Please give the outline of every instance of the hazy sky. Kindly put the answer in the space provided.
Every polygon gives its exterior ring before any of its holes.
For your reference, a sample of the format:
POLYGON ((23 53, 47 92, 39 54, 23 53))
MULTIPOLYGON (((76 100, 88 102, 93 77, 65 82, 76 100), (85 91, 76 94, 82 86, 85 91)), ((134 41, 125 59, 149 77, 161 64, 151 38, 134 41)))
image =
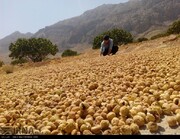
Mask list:
POLYGON ((61 20, 62 20, 76 16, 80 15, 81 14, 87 10, 92 9, 100 5, 105 4, 109 4, 120 3, 128 1, 129 0, 0 0, 0 39, 16 31, 19 31, 23 33, 30 32, 34 33, 40 29, 53 24, 61 20))

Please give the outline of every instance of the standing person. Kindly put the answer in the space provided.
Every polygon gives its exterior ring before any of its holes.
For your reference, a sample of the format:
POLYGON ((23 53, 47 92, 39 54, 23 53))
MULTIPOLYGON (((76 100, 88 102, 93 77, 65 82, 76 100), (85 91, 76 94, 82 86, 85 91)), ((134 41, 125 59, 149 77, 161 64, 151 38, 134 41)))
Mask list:
POLYGON ((100 56, 104 55, 102 56, 104 56, 112 54, 112 55, 116 54, 118 50, 118 46, 114 46, 113 39, 112 39, 107 35, 106 34, 103 38, 103 42, 101 44, 100 52, 100 56))

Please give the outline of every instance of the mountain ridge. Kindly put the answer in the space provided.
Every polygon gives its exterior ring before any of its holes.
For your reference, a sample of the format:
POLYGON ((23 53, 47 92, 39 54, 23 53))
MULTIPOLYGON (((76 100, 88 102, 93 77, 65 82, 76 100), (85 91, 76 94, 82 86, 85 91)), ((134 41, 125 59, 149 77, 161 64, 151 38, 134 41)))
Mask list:
MULTIPOLYGON (((27 37, 40 37, 50 39, 54 43, 58 45, 60 52, 66 49, 73 48, 80 44, 91 44, 95 36, 107 30, 114 28, 121 28, 132 33, 136 37, 142 37, 146 36, 151 37, 152 31, 160 33, 167 28, 169 24, 176 20, 180 18, 180 11, 177 9, 180 9, 180 0, 174 0, 170 1, 168 0, 132 0, 126 3, 114 4, 105 4, 93 9, 86 11, 82 15, 78 16, 58 22, 52 25, 44 27, 32 35, 32 34, 27 37)), ((0 53, 5 53, 8 49, 8 44, 4 45, 4 39, 0 39, 0 53)), ((12 38, 8 43, 12 42, 12 38)), ((23 37, 20 34, 19 37, 23 37)))
POLYGON ((142 0, 138 1, 131 1, 126 3, 116 4, 105 4, 98 7, 94 9, 86 11, 81 15, 77 17, 62 21, 59 22, 51 26, 49 26, 35 33, 34 37, 47 37, 54 42, 57 43, 60 48, 67 47, 73 47, 73 45, 86 42, 87 43, 92 43, 93 38, 100 33, 109 29, 116 28, 122 28, 130 32, 135 36, 139 34, 143 33, 150 29, 152 26, 156 26, 159 28, 163 27, 167 27, 172 22, 180 17, 180 12, 176 9, 180 8, 180 2, 177 0, 170 1, 168 0, 142 0), (45 34, 44 36, 41 34, 45 34))
POLYGON ((22 33, 18 31, 16 31, 11 34, 5 37, 0 40, 0 50, 1 52, 0 53, 5 52, 10 48, 8 47, 3 47, 3 48, 2 50, 2 46, 9 46, 9 44, 14 42, 19 38, 29 38, 33 36, 33 34, 29 32, 27 33, 22 33))

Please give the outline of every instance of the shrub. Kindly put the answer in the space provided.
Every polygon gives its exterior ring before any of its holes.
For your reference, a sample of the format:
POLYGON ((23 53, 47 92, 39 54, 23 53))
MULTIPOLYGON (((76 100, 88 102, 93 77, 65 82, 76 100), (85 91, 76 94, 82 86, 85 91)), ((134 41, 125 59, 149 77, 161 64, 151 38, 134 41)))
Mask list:
POLYGON ((166 33, 161 33, 156 35, 152 37, 151 36, 151 40, 152 40, 163 37, 168 36, 168 34, 166 33))
POLYGON ((0 66, 1 68, 4 64, 4 62, 2 61, 0 61, 0 66))
POLYGON ((180 34, 180 20, 175 21, 172 25, 170 25, 167 31, 167 34, 180 34))
POLYGON ((142 38, 138 38, 138 42, 141 42, 149 40, 148 39, 143 37, 142 38))
POLYGON ((66 50, 62 53, 62 57, 75 56, 79 55, 78 54, 77 52, 69 49, 67 50, 66 50))
POLYGON ((99 49, 101 47, 101 43, 103 40, 103 36, 105 35, 109 35, 111 39, 112 38, 114 42, 114 45, 118 45, 125 44, 133 42, 133 38, 131 34, 130 33, 125 31, 121 29, 114 29, 109 31, 108 31, 101 34, 95 37, 93 41, 93 45, 92 49, 99 49))
POLYGON ((8 74, 13 73, 14 69, 14 66, 12 65, 4 65, 3 67, 3 71, 4 71, 8 74))

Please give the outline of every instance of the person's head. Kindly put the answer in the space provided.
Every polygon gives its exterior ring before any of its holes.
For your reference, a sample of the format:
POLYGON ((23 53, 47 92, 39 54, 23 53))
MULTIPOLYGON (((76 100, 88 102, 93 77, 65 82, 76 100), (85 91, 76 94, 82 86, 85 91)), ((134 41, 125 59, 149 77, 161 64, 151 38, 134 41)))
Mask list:
POLYGON ((103 38, 104 42, 107 43, 109 42, 109 38, 111 38, 107 35, 106 34, 103 38))

